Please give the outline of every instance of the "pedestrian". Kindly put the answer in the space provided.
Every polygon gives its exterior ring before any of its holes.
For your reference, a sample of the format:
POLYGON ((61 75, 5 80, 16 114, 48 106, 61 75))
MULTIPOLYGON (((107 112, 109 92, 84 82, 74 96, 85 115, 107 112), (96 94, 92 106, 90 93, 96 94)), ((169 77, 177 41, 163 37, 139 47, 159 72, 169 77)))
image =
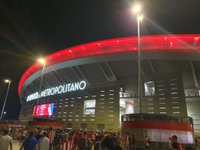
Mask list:
POLYGON ((116 137, 112 136, 108 136, 104 138, 101 143, 101 150, 122 150, 122 149, 119 144, 116 137))
POLYGON ((129 146, 130 144, 130 149, 133 150, 137 149, 136 148, 136 141, 134 135, 133 135, 131 136, 130 137, 130 142, 129 146))
POLYGON ((101 143, 100 142, 102 138, 102 136, 98 135, 97 137, 96 135, 95 143, 94 150, 101 150, 101 144, 100 146, 101 143))
POLYGON ((145 136, 145 149, 148 149, 146 150, 150 149, 150 138, 147 136, 145 136))
POLYGON ((50 138, 50 150, 52 149, 54 141, 55 132, 56 131, 52 129, 54 128, 50 127, 49 129, 48 136, 49 140, 50 138))
POLYGON ((124 141, 125 139, 125 150, 129 150, 130 148, 129 149, 130 145, 130 137, 128 133, 126 133, 125 137, 124 141))
POLYGON ((172 139, 173 138, 169 137, 168 142, 168 150, 172 150, 172 139))
POLYGON ((200 137, 197 137, 196 140, 196 150, 200 150, 200 137))
POLYGON ((39 138, 38 144, 39 150, 49 150, 50 143, 50 139, 48 137, 48 133, 46 132, 45 131, 40 139, 39 138))
POLYGON ((24 141, 20 148, 20 150, 22 150, 24 147, 24 150, 38 150, 38 147, 37 140, 34 135, 34 132, 33 131, 29 131, 29 135, 24 141))
POLYGON ((173 135, 172 138, 172 150, 182 150, 182 145, 178 143, 178 137, 175 135, 173 135))
POLYGON ((9 134, 9 130, 8 129, 4 129, 3 132, 3 134, 0 138, 0 150, 8 150, 10 145, 10 150, 12 150, 12 145, 13 147, 12 143, 13 143, 12 137, 7 134, 9 134))

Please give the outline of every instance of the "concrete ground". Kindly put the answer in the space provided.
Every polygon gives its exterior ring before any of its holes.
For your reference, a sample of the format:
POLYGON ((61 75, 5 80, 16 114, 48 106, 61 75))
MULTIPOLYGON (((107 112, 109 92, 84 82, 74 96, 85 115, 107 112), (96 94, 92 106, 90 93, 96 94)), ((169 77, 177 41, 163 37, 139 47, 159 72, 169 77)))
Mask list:
POLYGON ((20 145, 18 141, 13 141, 13 150, 19 150, 20 149, 20 145))

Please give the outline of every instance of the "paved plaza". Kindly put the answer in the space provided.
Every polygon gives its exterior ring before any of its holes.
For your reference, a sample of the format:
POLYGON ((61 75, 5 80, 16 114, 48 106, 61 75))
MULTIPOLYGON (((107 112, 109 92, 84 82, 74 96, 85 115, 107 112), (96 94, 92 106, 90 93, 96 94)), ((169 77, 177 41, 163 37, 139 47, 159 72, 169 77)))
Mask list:
POLYGON ((13 150, 19 150, 20 148, 19 142, 17 141, 13 141, 13 150))

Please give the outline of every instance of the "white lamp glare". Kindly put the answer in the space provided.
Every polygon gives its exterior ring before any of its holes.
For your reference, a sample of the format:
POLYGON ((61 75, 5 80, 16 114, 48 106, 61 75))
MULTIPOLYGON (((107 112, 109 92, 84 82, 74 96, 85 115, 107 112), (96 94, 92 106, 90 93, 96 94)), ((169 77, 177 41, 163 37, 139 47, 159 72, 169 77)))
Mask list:
POLYGON ((5 83, 9 83, 12 82, 8 79, 5 79, 4 81, 5 83))
POLYGON ((135 4, 133 7, 133 13, 136 14, 140 13, 142 8, 141 9, 141 5, 139 4, 135 4))
POLYGON ((45 59, 43 58, 39 58, 38 61, 39 63, 44 64, 45 64, 45 59))
POLYGON ((143 19, 143 15, 141 14, 137 16, 138 21, 142 21, 143 19))

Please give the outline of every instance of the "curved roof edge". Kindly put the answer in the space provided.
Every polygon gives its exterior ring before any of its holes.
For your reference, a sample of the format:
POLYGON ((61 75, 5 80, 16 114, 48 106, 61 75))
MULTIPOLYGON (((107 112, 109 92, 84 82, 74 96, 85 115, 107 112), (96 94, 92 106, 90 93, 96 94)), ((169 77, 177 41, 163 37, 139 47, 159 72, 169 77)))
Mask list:
MULTIPOLYGON (((127 52, 135 52, 138 50, 137 47, 137 36, 132 37, 118 38, 117 38, 92 42, 60 50, 45 57, 46 62, 47 62, 46 66, 50 66, 58 63, 75 59, 94 56, 111 54, 127 52)), ((141 36, 141 43, 142 47, 141 50, 147 52, 163 52, 163 53, 167 52, 171 53, 175 52, 182 53, 189 53, 195 50, 197 51, 195 52, 200 52, 200 34, 183 34, 181 35, 159 35, 141 36)), ((21 91, 24 83, 30 76, 42 68, 42 66, 38 63, 40 62, 36 62, 27 69, 20 79, 18 86, 18 95, 20 96, 21 91)))

